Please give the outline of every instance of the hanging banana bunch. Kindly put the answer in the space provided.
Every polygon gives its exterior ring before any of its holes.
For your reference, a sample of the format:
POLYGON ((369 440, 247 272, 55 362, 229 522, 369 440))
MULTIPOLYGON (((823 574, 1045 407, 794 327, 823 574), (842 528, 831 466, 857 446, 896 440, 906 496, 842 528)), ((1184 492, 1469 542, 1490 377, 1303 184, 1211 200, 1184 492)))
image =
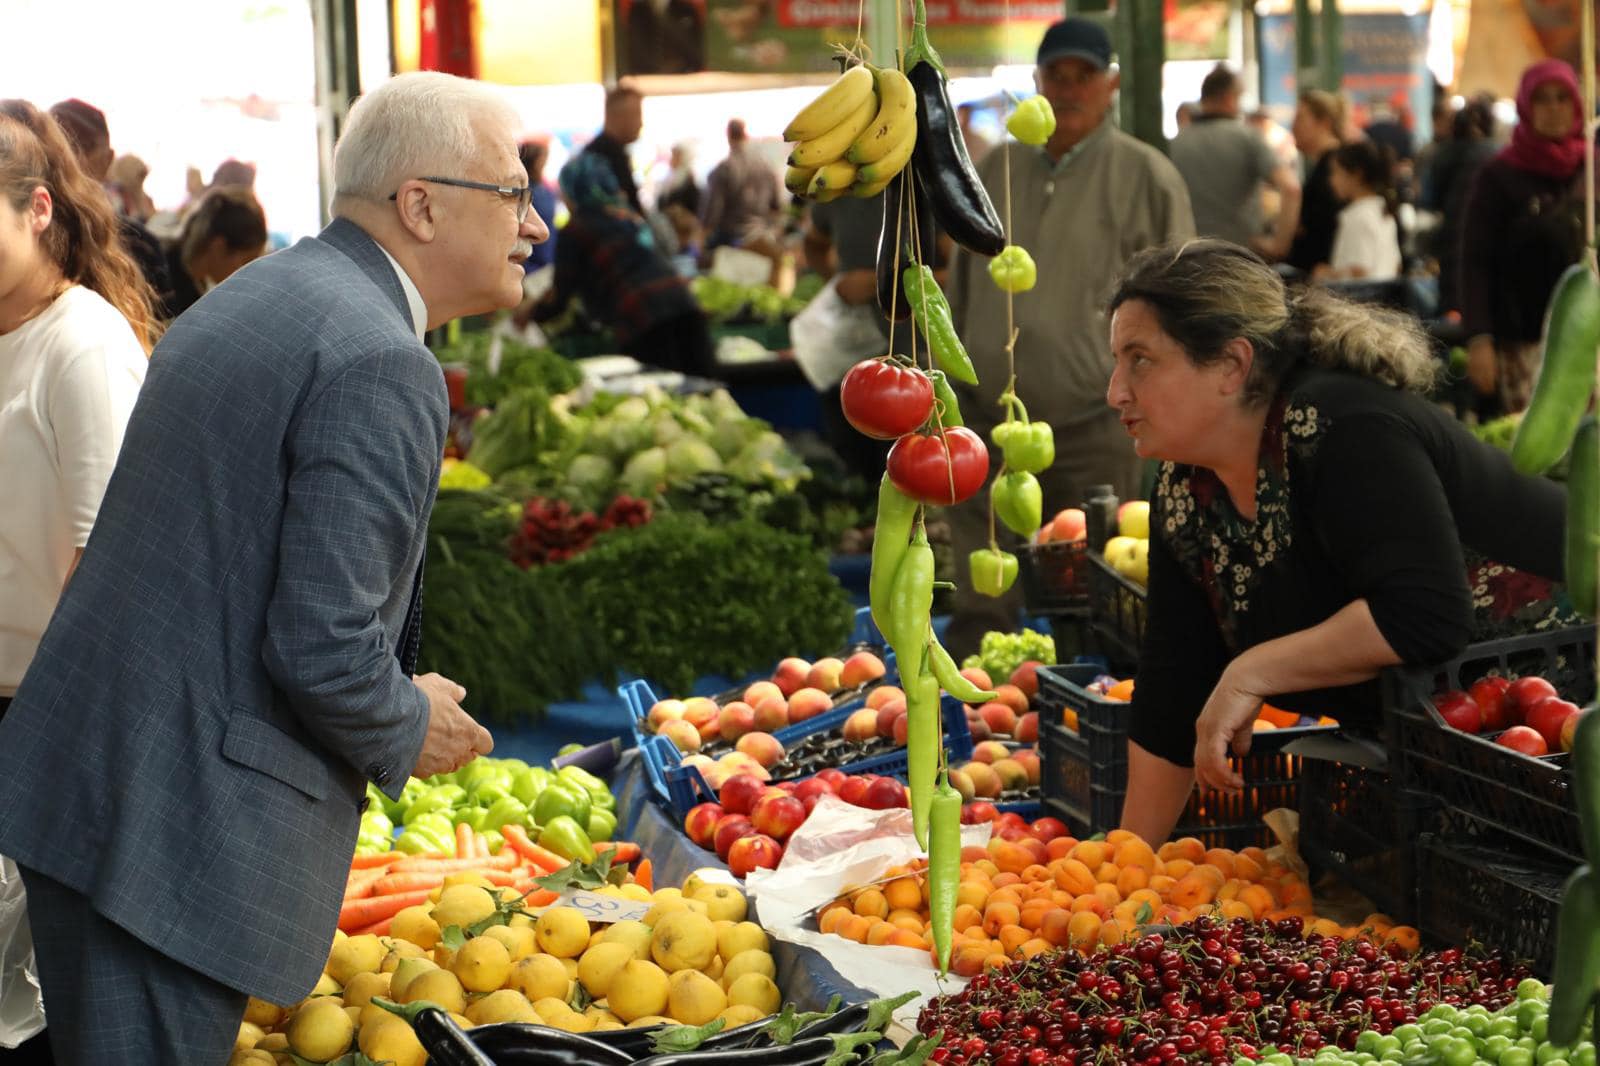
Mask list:
POLYGON ((785 174, 785 186, 790 192, 824 203, 848 194, 865 198, 880 194, 910 160, 916 143, 917 127, 915 94, 908 79, 899 70, 862 64, 850 68, 794 117, 783 133, 786 140, 795 143, 785 174))

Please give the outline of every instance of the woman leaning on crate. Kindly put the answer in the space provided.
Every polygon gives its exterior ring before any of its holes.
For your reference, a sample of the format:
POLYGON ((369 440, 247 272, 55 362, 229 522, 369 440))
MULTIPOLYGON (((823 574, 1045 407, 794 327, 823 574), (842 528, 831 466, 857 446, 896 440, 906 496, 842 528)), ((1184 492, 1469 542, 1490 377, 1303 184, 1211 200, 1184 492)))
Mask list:
POLYGON ((1505 455, 1480 442, 1422 395, 1433 381, 1437 362, 1416 322, 1394 312, 1350 304, 1316 287, 1291 292, 1255 253, 1220 240, 1198 240, 1151 249, 1133 258, 1109 302, 1114 368, 1107 394, 1141 456, 1163 461, 1152 503, 1148 619, 1131 710, 1129 774, 1123 826, 1153 841, 1167 838, 1195 786, 1238 790, 1244 783, 1228 762, 1228 748, 1247 748, 1261 702, 1370 729, 1378 724, 1377 674, 1386 666, 1447 661, 1476 634, 1475 608, 1549 611, 1550 580, 1561 579, 1565 490, 1548 480, 1518 475, 1505 455))

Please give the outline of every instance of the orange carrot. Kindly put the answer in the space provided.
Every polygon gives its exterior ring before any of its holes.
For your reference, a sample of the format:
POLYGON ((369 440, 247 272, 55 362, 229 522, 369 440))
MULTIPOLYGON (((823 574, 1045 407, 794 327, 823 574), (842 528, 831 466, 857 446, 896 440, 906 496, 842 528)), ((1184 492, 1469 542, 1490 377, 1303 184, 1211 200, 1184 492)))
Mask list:
POLYGON ((603 842, 593 845, 597 855, 610 851, 613 866, 618 865, 637 862, 642 856, 642 851, 637 843, 627 842, 603 842))
POLYGON ((470 825, 464 822, 456 824, 455 831, 456 855, 459 858, 475 858, 475 848, 473 840, 473 831, 470 825))
POLYGON ((407 907, 427 902, 429 889, 348 901, 342 906, 339 924, 339 928, 348 932, 396 914, 407 907))
POLYGON ((388 917, 361 928, 350 931, 350 935, 364 935, 369 934, 379 936, 386 936, 390 933, 393 917, 388 917))
MULTIPOLYGON (((504 838, 514 852, 519 853, 530 863, 547 873, 566 867, 570 863, 566 859, 534 843, 528 835, 524 827, 508 823, 501 830, 504 838)), ((501 855, 507 852, 503 849, 501 855)))
POLYGON ((391 874, 374 884, 373 895, 388 895, 424 889, 433 889, 443 885, 447 877, 454 873, 470 873, 481 877, 494 885, 511 885, 517 880, 510 871, 470 868, 461 871, 427 872, 412 872, 391 874))
POLYGON ((635 883, 639 885, 647 891, 653 891, 653 867, 650 859, 641 859, 634 868, 632 876, 635 883))
POLYGON ((405 852, 391 852, 357 855, 352 858, 351 866, 353 870, 360 870, 376 868, 385 868, 405 858, 405 852))
POLYGON ((510 869, 519 863, 517 856, 508 852, 500 855, 483 858, 468 857, 445 859, 427 859, 413 858, 395 864, 391 869, 391 873, 426 872, 450 873, 465 870, 488 869, 510 869))
POLYGON ((534 880, 530 879, 513 886, 515 890, 524 894, 523 905, 529 907, 546 906, 559 898, 557 893, 541 887, 534 880))
POLYGON ((492 858, 494 853, 491 850, 489 841, 486 835, 479 833, 475 833, 476 854, 481 858, 492 858))
POLYGON ((353 871, 348 879, 344 897, 346 900, 365 897, 372 894, 373 885, 388 873, 382 868, 369 870, 353 871))

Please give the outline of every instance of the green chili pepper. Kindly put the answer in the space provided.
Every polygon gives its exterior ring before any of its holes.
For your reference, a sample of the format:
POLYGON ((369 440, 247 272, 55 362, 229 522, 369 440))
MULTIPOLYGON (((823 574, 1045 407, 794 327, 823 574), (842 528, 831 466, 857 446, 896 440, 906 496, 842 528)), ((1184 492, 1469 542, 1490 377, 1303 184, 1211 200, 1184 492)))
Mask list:
POLYGON ((996 256, 991 259, 988 265, 988 272, 998 288, 1009 293, 1019 293, 1029 291, 1035 286, 1037 278, 1036 265, 1027 251, 1019 245, 1008 245, 996 256))
POLYGON ((919 526, 897 569, 891 599, 891 621, 894 631, 888 635, 896 653, 904 684, 911 683, 921 662, 929 631, 935 571, 934 555, 923 528, 919 526))
POLYGON ((1032 146, 1041 146, 1048 142, 1056 127, 1056 120, 1053 108, 1048 100, 1042 95, 1036 95, 1020 102, 1008 118, 1006 124, 1008 131, 1022 143, 1032 146))
POLYGON ((1018 572, 1018 560, 1012 553, 993 548, 984 548, 973 551, 969 556, 969 566, 974 590, 983 595, 997 597, 1004 595, 1015 582, 1018 572))
POLYGON ((899 565, 905 554, 918 507, 917 502, 899 491, 886 474, 881 478, 869 581, 869 596, 872 616, 881 633, 891 640, 895 634, 891 601, 895 578, 899 565))
POLYGON ((951 310, 929 267, 920 263, 907 267, 903 275, 904 285, 914 320, 927 339, 934 356, 946 374, 958 382, 971 385, 978 384, 978 378, 963 344, 955 332, 951 310))
POLYGON ((967 704, 982 704, 998 698, 995 691, 984 691, 960 674, 957 664, 935 637, 929 644, 929 656, 934 676, 945 691, 967 704))
MULTIPOLYGON (((1591 619, 1597 615, 1597 556, 1600 552, 1600 428, 1593 417, 1585 417, 1580 423, 1571 448, 1567 481, 1568 495, 1565 547, 1565 574, 1568 592, 1575 610, 1591 619)), ((1600 772, 1600 761, 1596 761, 1595 772, 1600 772)), ((1590 857, 1600 858, 1600 851, 1590 857)))
POLYGON ((593 862, 595 858, 595 851, 584 827, 568 815, 560 814, 551 819, 540 832, 537 843, 542 847, 570 860, 593 862))
POLYGON ((907 774, 915 836, 919 847, 926 849, 928 845, 929 814, 936 783, 942 734, 939 695, 939 683, 933 672, 924 664, 906 689, 907 725, 907 774))
POLYGON ((933 384, 936 403, 939 409, 939 417, 944 429, 959 427, 964 425, 957 397, 946 376, 942 371, 933 370, 928 373, 933 384))
POLYGON ((1600 709, 1591 707, 1583 713, 1576 727, 1572 745, 1573 776, 1584 854, 1593 862, 1600 854, 1600 709))
POLYGON ((991 492, 996 514, 1004 525, 1019 535, 1029 536, 1039 529, 1042 521, 1042 490, 1034 474, 1019 471, 1006 473, 995 480, 991 488, 991 492))
POLYGON ((951 786, 946 773, 941 779, 931 805, 929 837, 929 864, 928 868, 931 930, 939 961, 941 975, 948 971, 953 934, 953 917, 959 885, 961 845, 960 824, 962 795, 951 786))
POLYGON ((1569 448, 1574 433, 1586 409, 1596 381, 1596 349, 1600 342, 1600 283, 1585 262, 1570 266, 1557 283, 1549 301, 1542 363, 1528 407, 1519 425, 1511 449, 1512 464, 1523 474, 1541 474, 1555 464, 1569 448))
POLYGON ((1569 1046, 1578 1038, 1581 1026, 1588 1019, 1600 974, 1600 887, 1588 864, 1575 870, 1566 885, 1559 914, 1556 935, 1555 979, 1548 1015, 1550 1043, 1569 1046))

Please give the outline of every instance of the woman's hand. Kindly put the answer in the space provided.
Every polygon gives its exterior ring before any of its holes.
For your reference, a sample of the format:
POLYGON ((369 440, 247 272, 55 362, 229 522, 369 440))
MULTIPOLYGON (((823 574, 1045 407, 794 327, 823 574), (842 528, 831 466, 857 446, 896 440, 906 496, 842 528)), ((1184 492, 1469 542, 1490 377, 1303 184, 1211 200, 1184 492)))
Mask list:
POLYGON ((1254 722, 1264 698, 1241 678, 1240 671, 1231 666, 1223 674, 1196 722, 1196 742, 1194 765, 1196 782, 1203 789, 1215 789, 1232 792, 1242 791, 1245 782, 1229 763, 1229 751, 1242 756, 1250 750, 1254 722))

